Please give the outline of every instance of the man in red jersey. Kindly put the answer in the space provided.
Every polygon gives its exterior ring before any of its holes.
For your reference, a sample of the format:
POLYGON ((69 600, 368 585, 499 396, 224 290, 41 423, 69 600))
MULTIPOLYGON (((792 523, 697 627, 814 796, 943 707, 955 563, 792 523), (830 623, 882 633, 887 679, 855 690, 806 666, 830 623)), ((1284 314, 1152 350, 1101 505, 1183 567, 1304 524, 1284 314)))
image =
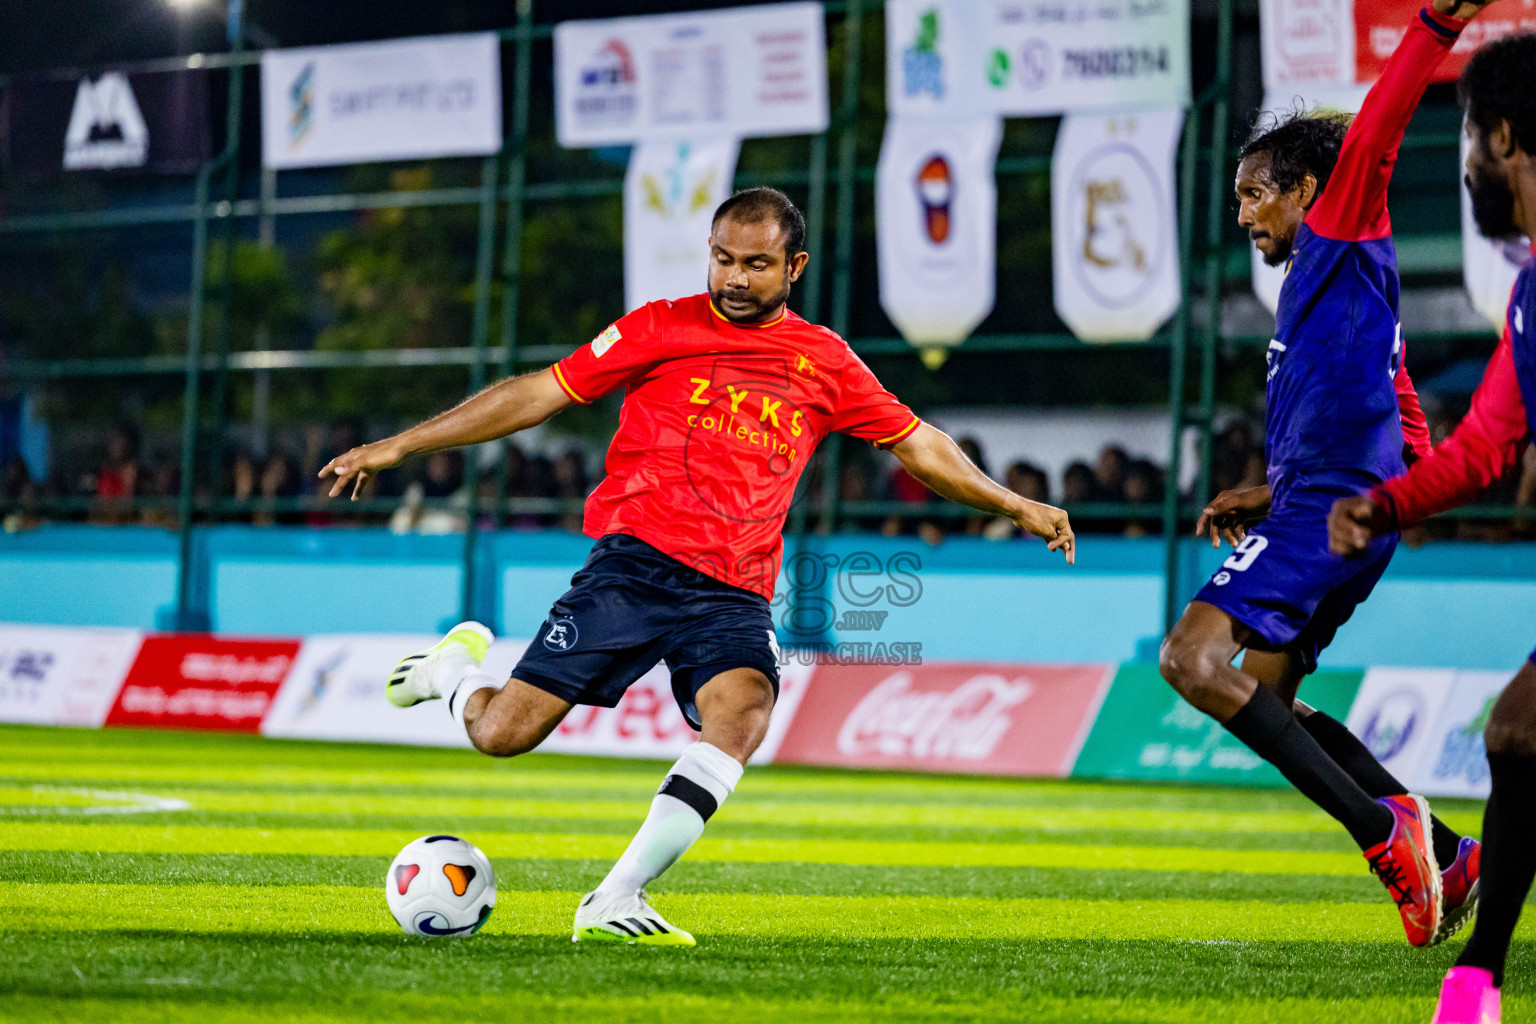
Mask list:
MULTIPOLYGON (((1500 342, 1473 397, 1470 411, 1450 437, 1405 473, 1378 484, 1366 494, 1338 499, 1329 515, 1330 545, 1335 554, 1355 557, 1381 535, 1469 501, 1515 465, 1536 424, 1536 255, 1535 251, 1516 278, 1500 342)), ((1492 791, 1485 811, 1479 881, 1481 905, 1473 934, 1444 980, 1433 1024, 1498 1024, 1501 1014, 1500 990, 1512 935, 1536 873, 1536 656, 1534 652, 1494 703, 1484 734, 1492 791)), ((1469 144, 1465 178, 1479 232, 1494 239, 1536 235, 1536 32, 1508 36, 1485 45, 1471 58, 1458 83, 1469 144)))
POLYGON ((347 452, 320 471, 334 476, 333 497, 351 482, 354 499, 371 476, 413 455, 496 439, 543 422, 570 404, 585 404, 623 387, 626 393, 602 482, 586 501, 585 533, 599 540, 505 684, 479 670, 491 636, 478 622, 458 625, 436 647, 405 658, 390 676, 386 694, 400 707, 443 696, 479 751, 508 757, 535 749, 577 703, 614 707, 629 685, 664 659, 679 707, 701 736, 670 769, 637 836, 600 886, 580 902, 572 939, 693 946, 693 936, 665 922, 648 904, 643 887, 673 864, 701 835, 707 820, 733 790, 766 732, 778 685, 778 651, 769 607, 782 556, 781 530, 799 478, 816 444, 830 432, 843 432, 893 452, 910 474, 944 497, 1010 520, 1074 561, 1074 538, 1064 511, 1017 496, 981 473, 946 434, 924 423, 882 386, 840 337, 793 314, 785 301, 807 264, 803 216, 781 192, 759 187, 736 193, 714 213, 707 294, 648 304, 625 316, 550 369, 500 382, 449 411, 397 436, 347 452))

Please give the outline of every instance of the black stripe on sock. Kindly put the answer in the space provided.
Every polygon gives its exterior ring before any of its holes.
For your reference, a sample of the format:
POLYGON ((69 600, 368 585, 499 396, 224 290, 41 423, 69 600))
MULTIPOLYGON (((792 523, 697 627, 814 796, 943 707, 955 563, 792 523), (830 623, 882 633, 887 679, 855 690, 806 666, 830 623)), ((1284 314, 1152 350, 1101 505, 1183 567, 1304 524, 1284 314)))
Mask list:
POLYGON ((718 801, 703 787, 684 776, 672 774, 667 776, 658 790, 658 795, 670 796, 686 804, 696 811, 705 822, 718 810, 718 801))

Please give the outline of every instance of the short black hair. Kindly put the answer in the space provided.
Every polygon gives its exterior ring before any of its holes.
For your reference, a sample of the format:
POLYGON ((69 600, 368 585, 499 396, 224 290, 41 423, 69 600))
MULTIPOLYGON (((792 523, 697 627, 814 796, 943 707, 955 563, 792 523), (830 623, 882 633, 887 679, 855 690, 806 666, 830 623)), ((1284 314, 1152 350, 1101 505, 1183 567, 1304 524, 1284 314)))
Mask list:
POLYGON ((786 256, 791 258, 805 250, 806 223, 802 213, 782 191, 768 187, 753 187, 736 191, 716 209, 712 219, 712 229, 723 219, 729 216, 744 224, 775 220, 779 225, 785 241, 786 256))
POLYGON ((1263 113, 1256 119, 1249 138, 1241 152, 1241 159, 1262 155, 1269 157, 1268 179, 1279 191, 1288 192, 1300 185, 1307 174, 1312 174, 1317 182, 1317 194, 1322 194, 1337 163, 1344 139, 1353 117, 1345 112, 1325 108, 1307 109, 1299 105, 1284 113, 1263 113))
POLYGON ((1458 81, 1458 96, 1469 120, 1486 133, 1494 129, 1501 119, 1509 122, 1516 142, 1527 154, 1536 153, 1536 33, 1522 32, 1497 39, 1482 46, 1473 54, 1458 81))

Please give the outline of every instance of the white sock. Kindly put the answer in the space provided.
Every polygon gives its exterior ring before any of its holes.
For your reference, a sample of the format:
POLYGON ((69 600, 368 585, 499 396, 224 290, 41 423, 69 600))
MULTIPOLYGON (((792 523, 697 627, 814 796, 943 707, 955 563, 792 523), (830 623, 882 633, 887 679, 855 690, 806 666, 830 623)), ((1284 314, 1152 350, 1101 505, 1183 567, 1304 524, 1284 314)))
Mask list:
POLYGON ((626 850, 598 888, 607 892, 631 892, 642 888, 673 865, 702 835, 706 821, 734 790, 743 773, 743 765, 714 745, 700 741, 689 746, 671 769, 653 801, 647 818, 626 850))
POLYGON ((479 689, 501 690, 506 681, 498 681, 487 673, 465 653, 446 652, 435 667, 433 682, 439 693, 447 696, 448 713, 468 729, 468 724, 464 718, 464 712, 469 703, 468 697, 479 689))

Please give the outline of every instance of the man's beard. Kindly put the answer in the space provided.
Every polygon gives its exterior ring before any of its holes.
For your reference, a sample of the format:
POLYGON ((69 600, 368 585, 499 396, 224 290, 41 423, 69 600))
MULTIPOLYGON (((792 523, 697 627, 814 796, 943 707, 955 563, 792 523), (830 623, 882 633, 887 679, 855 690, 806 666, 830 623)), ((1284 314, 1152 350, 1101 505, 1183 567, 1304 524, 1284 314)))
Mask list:
MULTIPOLYGON (((1266 253, 1259 249, 1262 260, 1267 267, 1282 267, 1290 258, 1292 251, 1292 244, 1286 243, 1280 243, 1273 253, 1266 253)), ((1273 235, 1267 236, 1274 240, 1273 235)), ((1251 236, 1251 240, 1258 241, 1251 236)))
POLYGON ((1474 219, 1481 234, 1491 239, 1502 239, 1518 234, 1514 219, 1514 195, 1507 183, 1492 175, 1481 175, 1475 181, 1469 173, 1464 179, 1469 192, 1474 219))
POLYGON ((786 272, 781 289, 767 300, 760 300, 749 291, 721 289, 710 291, 710 297, 717 311, 728 320, 737 323, 748 324, 760 322, 786 302, 790 292, 790 281, 786 272), (723 301, 728 297, 737 301, 751 302, 752 309, 746 314, 730 312, 723 301))

